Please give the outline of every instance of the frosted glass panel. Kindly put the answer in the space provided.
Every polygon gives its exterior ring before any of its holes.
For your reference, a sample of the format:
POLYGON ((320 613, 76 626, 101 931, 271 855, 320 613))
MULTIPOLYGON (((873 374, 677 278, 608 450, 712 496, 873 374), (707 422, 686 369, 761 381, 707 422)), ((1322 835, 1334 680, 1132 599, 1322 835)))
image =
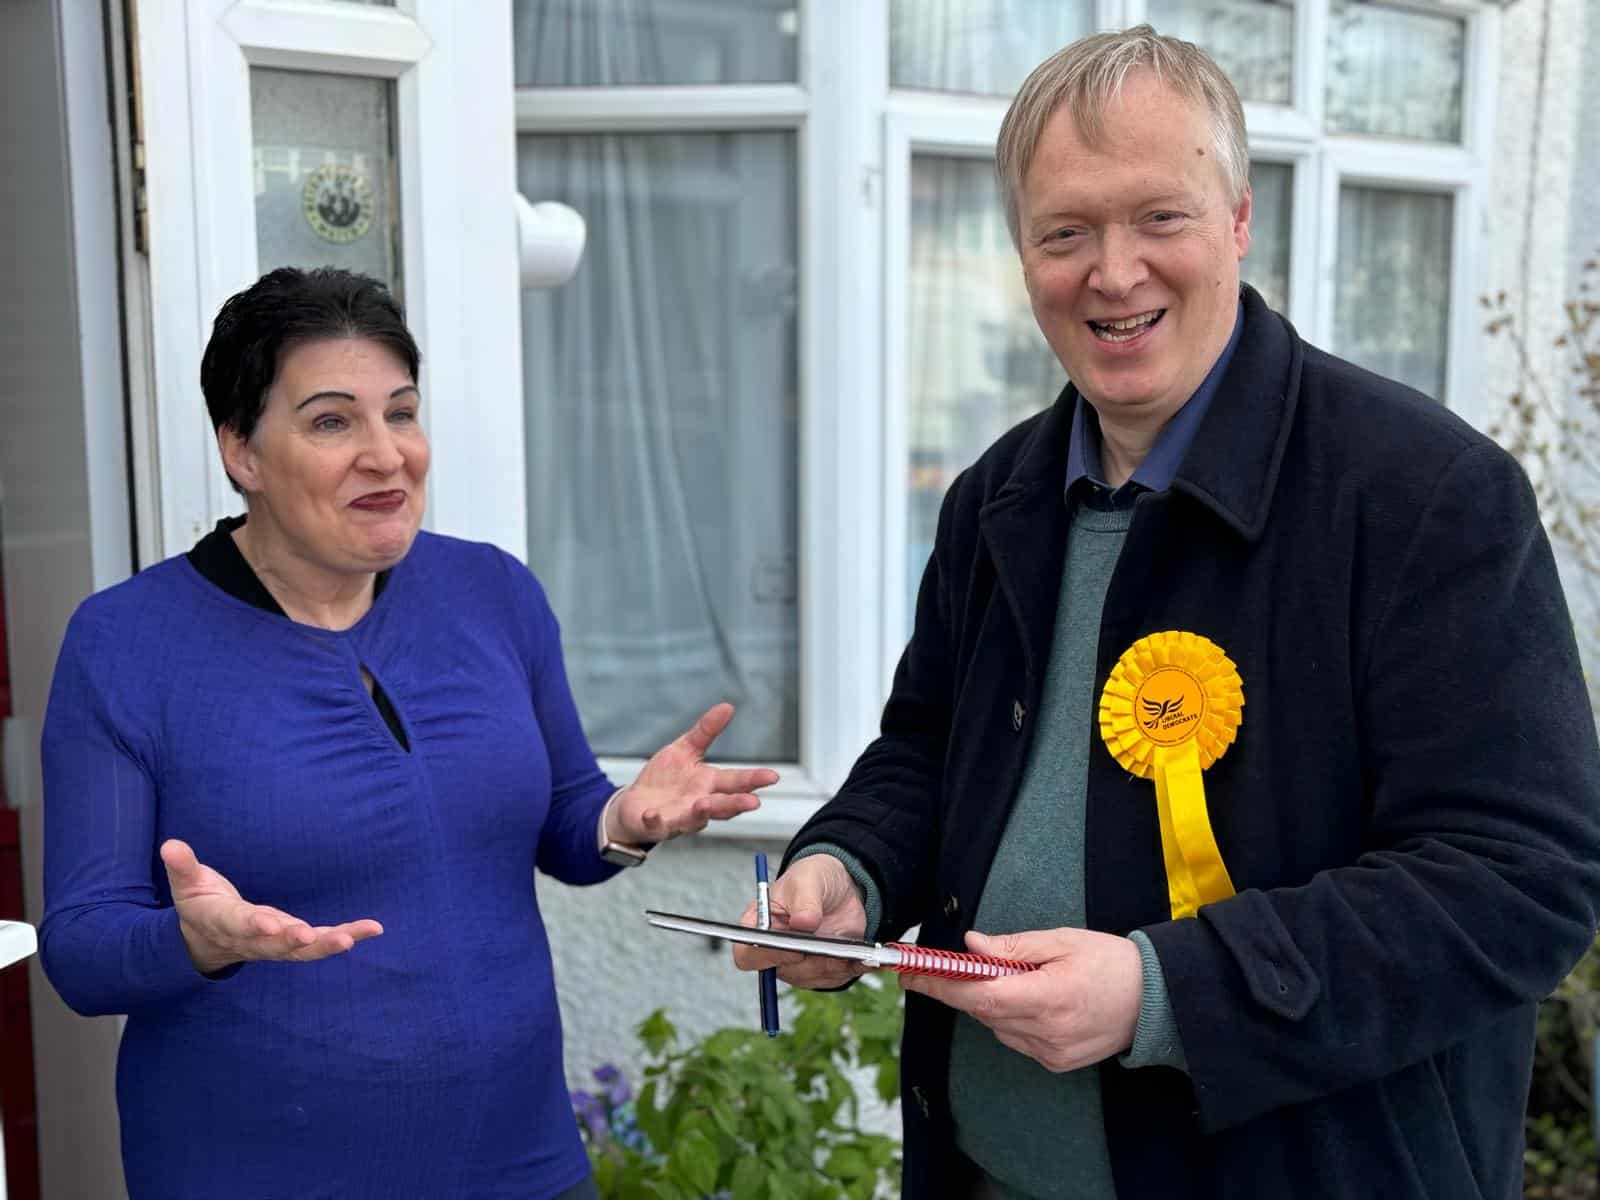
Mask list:
POLYGON ((1195 43, 1209 53, 1227 73, 1243 100, 1286 105, 1292 102, 1291 86, 1295 12, 1291 1, 1274 0, 1148 0, 1148 21, 1161 33, 1195 43))
POLYGON ((1010 97, 1036 65, 1064 46, 1094 30, 1094 0, 893 0, 890 12, 890 83, 894 87, 1010 97))
POLYGON ((906 559, 907 614, 914 610, 915 592, 933 543, 940 503, 953 478, 1011 425, 1050 404, 1066 381, 1065 372, 1038 330, 999 202, 990 160, 920 156, 912 158, 907 359, 909 452, 907 464, 908 512, 906 559))
POLYGON ((260 271, 280 266, 339 266, 372 275, 398 291, 397 255, 398 221, 394 199, 395 166, 392 145, 392 84, 381 79, 257 68, 251 69, 255 217, 260 271))
POLYGON ((1251 163, 1250 176, 1253 201, 1251 229, 1252 239, 1250 251, 1241 264, 1241 278, 1257 289, 1272 308, 1287 315, 1288 298, 1293 181, 1293 167, 1281 164, 1251 163))
POLYGON ((798 263, 796 136, 785 132, 523 136, 518 140, 520 192, 573 205, 588 221, 588 246, 575 278, 558 289, 522 293, 530 565, 544 582, 562 626, 567 669, 590 742, 602 753, 640 756, 680 733, 713 701, 731 700, 739 713, 716 747, 721 756, 766 762, 799 760, 798 472, 798 263))
POLYGON ((1461 140, 1462 83, 1464 70, 1465 20, 1453 16, 1387 8, 1359 0, 1333 0, 1330 7, 1326 102, 1327 131, 1457 143, 1461 140))
POLYGON ((1334 351, 1373 371, 1405 383, 1439 400, 1444 397, 1445 382, 1453 202, 1450 196, 1345 185, 1340 192, 1334 351))
POLYGON ((514 73, 517 87, 632 85, 703 85, 797 81, 800 0, 569 0, 513 0, 514 73))

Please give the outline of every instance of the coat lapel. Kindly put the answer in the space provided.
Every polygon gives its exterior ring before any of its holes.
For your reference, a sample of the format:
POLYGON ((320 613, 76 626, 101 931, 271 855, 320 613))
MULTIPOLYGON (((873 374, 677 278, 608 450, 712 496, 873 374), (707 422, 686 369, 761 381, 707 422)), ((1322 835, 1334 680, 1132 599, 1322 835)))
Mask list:
POLYGON ((1264 528, 1293 426, 1302 364, 1301 343, 1287 320, 1269 308, 1256 291, 1247 285, 1242 288, 1245 328, 1209 409, 1179 469, 1171 488, 1198 501, 1248 541, 1258 540, 1264 528))

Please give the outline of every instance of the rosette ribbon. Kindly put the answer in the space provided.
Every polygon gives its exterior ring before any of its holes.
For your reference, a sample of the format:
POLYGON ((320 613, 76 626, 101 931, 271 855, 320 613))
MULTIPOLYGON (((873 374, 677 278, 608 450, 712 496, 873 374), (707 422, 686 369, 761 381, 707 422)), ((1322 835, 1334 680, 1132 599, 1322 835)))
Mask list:
POLYGON ((1103 740, 1116 761, 1132 774, 1154 781, 1171 914, 1174 919, 1194 916, 1201 905, 1234 895, 1234 888, 1211 828, 1201 774, 1235 741, 1244 703, 1242 681, 1232 660, 1212 641, 1188 631, 1165 631, 1139 639, 1118 659, 1102 691, 1098 719, 1103 740))

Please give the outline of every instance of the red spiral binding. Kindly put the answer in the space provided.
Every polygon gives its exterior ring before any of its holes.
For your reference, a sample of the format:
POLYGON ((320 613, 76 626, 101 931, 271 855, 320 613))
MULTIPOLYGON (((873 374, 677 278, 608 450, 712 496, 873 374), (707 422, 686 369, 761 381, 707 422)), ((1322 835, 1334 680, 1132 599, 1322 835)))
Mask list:
POLYGON ((900 952, 901 962, 888 968, 902 974, 916 974, 948 979, 971 980, 990 979, 1030 972, 1037 969, 1037 964, 971 953, 951 951, 895 942, 884 944, 900 952))

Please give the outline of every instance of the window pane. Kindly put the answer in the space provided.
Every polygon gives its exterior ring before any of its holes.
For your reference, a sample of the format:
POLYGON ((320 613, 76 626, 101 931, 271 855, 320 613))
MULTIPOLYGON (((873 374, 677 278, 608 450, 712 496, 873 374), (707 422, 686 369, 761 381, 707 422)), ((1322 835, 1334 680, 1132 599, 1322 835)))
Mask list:
POLYGON ((1195 43, 1207 51, 1227 73, 1244 100, 1287 105, 1292 103, 1291 78, 1294 38, 1293 0, 1208 0, 1148 0, 1148 20, 1159 32, 1195 43))
POLYGON ((1290 239, 1292 211, 1293 166, 1252 162, 1250 172, 1252 196, 1251 247, 1241 266, 1241 277, 1258 290, 1269 306, 1280 312, 1287 313, 1289 289, 1290 239))
POLYGON ((1067 44, 1093 31, 1094 0, 892 0, 890 35, 890 83, 895 87, 1004 96, 1011 96, 1035 66, 1067 44))
POLYGON ((1067 380, 1033 319, 1018 257, 1010 241, 988 160, 918 156, 912 159, 908 336, 908 480, 907 613, 914 612, 915 592, 933 543, 940 503, 953 478, 1011 425, 1048 405, 1067 380))
POLYGON ((576 277, 558 290, 524 292, 522 309, 528 472, 529 557, 561 622, 568 674, 591 742, 601 754, 643 756, 679 734, 709 705, 724 698, 738 705, 737 718, 717 743, 718 756, 766 761, 798 760, 797 471, 797 177, 795 136, 787 132, 526 136, 519 138, 519 190, 533 200, 560 200, 585 214, 588 246, 576 277))
POLYGON ((1405 383, 1437 399, 1444 396, 1453 208, 1452 197, 1346 185, 1340 192, 1334 339, 1337 353, 1371 370, 1405 383))
POLYGON ((646 5, 633 0, 513 0, 514 71, 517 87, 628 85, 702 85, 797 81, 798 0, 654 0, 646 5))
POLYGON ((255 216, 260 271, 282 266, 337 266, 371 274, 398 291, 398 224, 394 194, 394 163, 391 132, 392 84, 379 79, 256 67, 251 72, 255 216))
POLYGON ((1328 131, 1450 142, 1461 141, 1461 110, 1464 63, 1465 21, 1461 18, 1385 8, 1358 0, 1333 0, 1330 7, 1326 116, 1328 131))

